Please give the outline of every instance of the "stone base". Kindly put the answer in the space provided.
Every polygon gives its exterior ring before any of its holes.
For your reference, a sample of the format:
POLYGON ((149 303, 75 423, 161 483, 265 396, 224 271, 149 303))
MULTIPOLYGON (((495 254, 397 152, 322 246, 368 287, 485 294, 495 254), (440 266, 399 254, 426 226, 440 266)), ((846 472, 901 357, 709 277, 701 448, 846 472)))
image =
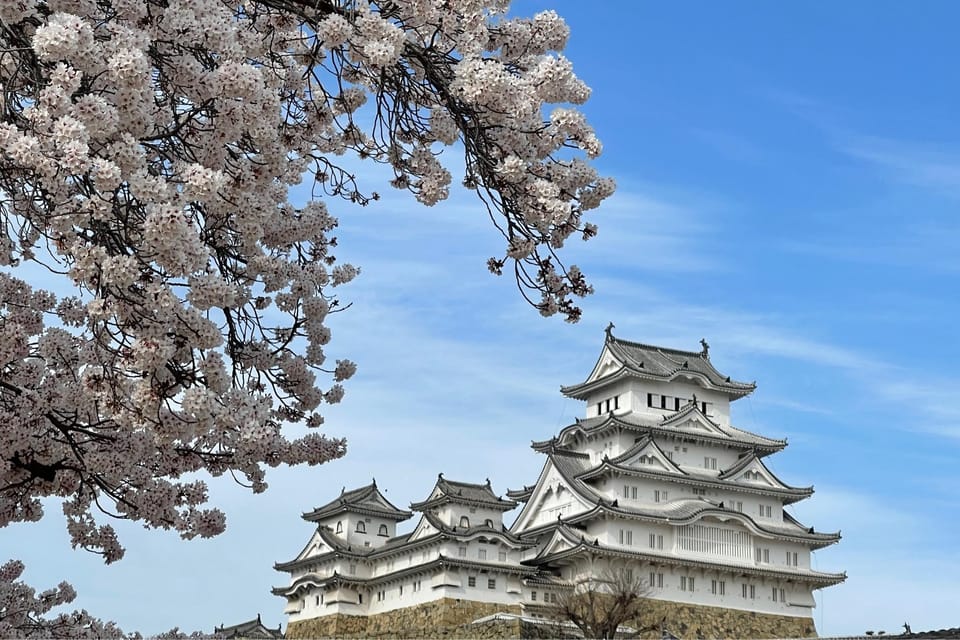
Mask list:
POLYGON ((817 633, 812 618, 787 616, 700 605, 694 605, 658 600, 648 600, 640 616, 627 624, 642 631, 638 637, 659 640, 661 627, 683 640, 737 638, 763 639, 772 638, 817 638, 817 633))
MULTIPOLYGON (((415 639, 432 638, 464 639, 541 638, 567 635, 560 627, 532 624, 517 619, 471 624, 474 620, 499 612, 520 613, 520 606, 485 603, 445 598, 436 601, 370 616, 356 616, 336 614, 290 623, 286 632, 286 639, 328 638, 376 638, 380 639, 407 638, 415 639)), ((817 634, 811 618, 785 616, 698 605, 692 605, 649 599, 641 615, 625 624, 640 631, 638 638, 660 640, 661 628, 684 640, 739 638, 816 638, 817 634)))
POLYGON ((472 621, 500 612, 520 613, 520 606, 478 602, 448 598, 427 603, 368 616, 355 616, 336 614, 289 623, 285 638, 296 639, 321 638, 437 638, 520 638, 519 621, 498 621, 471 626, 472 621))

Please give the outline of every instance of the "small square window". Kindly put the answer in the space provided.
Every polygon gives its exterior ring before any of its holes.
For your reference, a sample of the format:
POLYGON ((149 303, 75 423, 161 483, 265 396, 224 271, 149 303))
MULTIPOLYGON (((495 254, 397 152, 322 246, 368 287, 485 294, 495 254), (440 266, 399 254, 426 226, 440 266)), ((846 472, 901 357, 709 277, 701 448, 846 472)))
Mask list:
POLYGON ((495 589, 496 587, 496 579, 488 579, 487 581, 487 585, 488 589, 495 589))
POLYGON ((474 576, 469 576, 468 579, 468 587, 475 587, 476 585, 476 577, 474 576))

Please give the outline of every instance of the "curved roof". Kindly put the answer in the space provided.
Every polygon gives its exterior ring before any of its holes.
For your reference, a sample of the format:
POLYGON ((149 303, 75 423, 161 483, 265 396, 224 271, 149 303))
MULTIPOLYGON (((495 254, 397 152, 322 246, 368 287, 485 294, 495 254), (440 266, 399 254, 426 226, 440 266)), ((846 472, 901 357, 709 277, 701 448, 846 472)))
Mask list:
POLYGON ((577 434, 590 435, 598 434, 610 428, 628 429, 643 434, 649 434, 683 438, 713 444, 719 444, 736 447, 745 451, 754 449, 763 454, 773 453, 784 449, 787 445, 786 440, 770 438, 731 426, 723 426, 721 430, 712 433, 703 430, 685 429, 676 425, 672 416, 666 416, 663 420, 656 422, 643 418, 636 414, 629 413, 620 415, 609 414, 585 419, 579 419, 573 424, 563 428, 557 436, 548 440, 531 442, 531 446, 534 450, 542 452, 554 444, 564 445, 577 434))
POLYGON ((615 380, 630 377, 661 381, 671 381, 678 377, 689 377, 697 379, 704 387, 722 392, 734 398, 742 397, 752 392, 756 387, 755 381, 751 383, 736 381, 718 371, 710 362, 708 346, 705 341, 700 341, 704 346, 700 352, 674 349, 624 340, 613 337, 612 325, 607 328, 604 348, 620 366, 615 371, 594 378, 597 366, 586 381, 573 385, 561 387, 561 392, 566 396, 582 400, 598 389, 615 380))
POLYGON ((818 588, 834 585, 844 581, 847 577, 845 573, 828 573, 789 567, 781 567, 775 568, 758 566, 752 563, 740 563, 719 562, 708 560, 648 551, 637 551, 609 546, 600 543, 599 539, 590 540, 581 535, 579 539, 562 524, 554 524, 557 533, 563 536, 571 545, 559 551, 544 554, 523 562, 528 565, 537 566, 547 565, 560 559, 587 553, 592 554, 641 559, 653 563, 680 566, 698 566, 710 569, 767 577, 797 580, 812 583, 818 588))
POLYGON ((486 507, 501 511, 508 511, 516 507, 518 503, 498 496, 493 493, 489 479, 483 484, 478 484, 446 480, 441 472, 434 487, 427 499, 410 505, 411 509, 422 512, 433 507, 448 503, 455 503, 486 507))
POLYGON ((399 509, 387 500, 377 487, 376 481, 374 479, 371 484, 349 491, 342 489, 341 494, 335 499, 309 512, 302 514, 302 518, 308 521, 317 522, 338 514, 348 512, 374 516, 397 521, 406 520, 412 516, 412 512, 399 509))
MULTIPOLYGON (((554 450, 548 454, 548 463, 553 465, 572 489, 583 499, 596 505, 593 509, 565 518, 563 522, 578 522, 592 519, 607 514, 614 514, 629 518, 680 525, 688 524, 705 516, 712 515, 726 519, 738 519, 746 526, 758 533, 803 542, 817 549, 837 542, 840 538, 840 533, 820 533, 802 525, 784 511, 784 525, 773 522, 758 522, 750 516, 728 507, 723 503, 700 498, 684 498, 656 504, 621 506, 619 500, 608 501, 581 479, 596 467, 579 453, 561 450, 554 450)), ((524 537, 545 527, 541 525, 516 534, 524 537)))

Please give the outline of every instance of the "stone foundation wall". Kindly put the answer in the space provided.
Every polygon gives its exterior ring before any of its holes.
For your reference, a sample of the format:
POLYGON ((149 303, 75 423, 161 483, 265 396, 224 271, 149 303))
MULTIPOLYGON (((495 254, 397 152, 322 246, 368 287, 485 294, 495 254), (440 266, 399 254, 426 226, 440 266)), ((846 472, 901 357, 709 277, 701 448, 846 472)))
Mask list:
MULTIPOLYGON (((336 614, 290 623, 285 636, 291 639, 329 638, 373 638, 384 640, 399 638, 421 639, 443 637, 451 640, 460 639, 553 638, 563 634, 558 627, 515 620, 492 621, 480 624, 471 624, 474 620, 499 612, 520 614, 520 607, 446 598, 437 601, 365 617, 336 614)), ((637 638, 659 640, 661 627, 684 640, 738 638, 804 638, 817 636, 812 619, 759 613, 723 608, 650 600, 640 616, 625 624, 641 631, 637 638)))
POLYGON ((494 622, 478 625, 470 625, 474 620, 500 612, 520 614, 520 606, 444 598, 436 601, 364 617, 336 614, 290 623, 286 633, 287 638, 299 639, 332 637, 343 638, 432 638, 440 636, 451 638, 520 638, 519 623, 494 622))
POLYGON ((770 638, 816 638, 817 634, 812 618, 776 615, 700 605, 693 605, 649 599, 640 617, 626 624, 641 631, 639 638, 659 640, 661 625, 668 631, 683 640, 737 638, 765 639, 770 638))

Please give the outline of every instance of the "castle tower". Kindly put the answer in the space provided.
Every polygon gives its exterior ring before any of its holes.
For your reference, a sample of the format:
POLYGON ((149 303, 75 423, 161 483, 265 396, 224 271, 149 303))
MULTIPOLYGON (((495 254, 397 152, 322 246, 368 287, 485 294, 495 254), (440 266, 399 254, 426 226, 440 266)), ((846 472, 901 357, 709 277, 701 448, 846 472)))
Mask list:
POLYGON ((531 445, 547 457, 536 484, 506 494, 526 504, 510 530, 521 539, 537 542, 523 562, 570 581, 605 568, 628 568, 646 579, 653 600, 688 605, 688 615, 722 615, 721 609, 808 619, 812 632, 813 590, 843 582, 845 574, 813 571, 810 552, 839 541, 840 533, 821 533, 796 521, 783 507, 813 495, 813 488, 788 486, 768 469, 763 459, 786 448, 786 442, 751 433, 731 425, 730 403, 751 393, 756 384, 735 381, 713 368, 705 340, 699 352, 668 349, 614 338, 610 326, 598 361, 585 382, 561 388, 565 395, 586 402, 586 417, 561 430, 555 437, 531 445))

